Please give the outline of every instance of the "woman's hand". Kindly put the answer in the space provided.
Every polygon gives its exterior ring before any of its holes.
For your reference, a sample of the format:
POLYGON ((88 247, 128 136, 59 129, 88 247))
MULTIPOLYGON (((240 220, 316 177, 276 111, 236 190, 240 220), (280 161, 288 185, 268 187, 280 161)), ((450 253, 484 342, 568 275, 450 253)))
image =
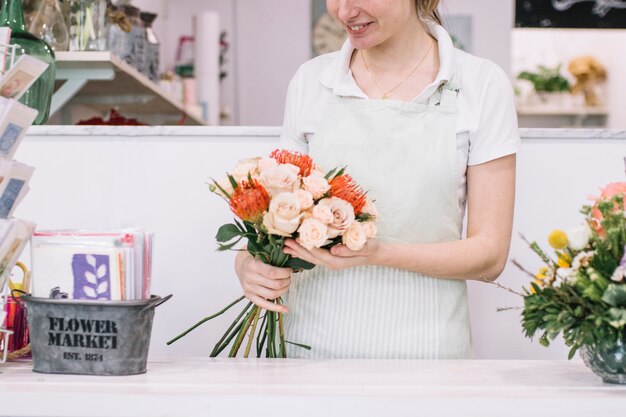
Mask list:
POLYGON ((247 252, 239 252, 236 259, 235 266, 235 270, 246 298, 258 306, 267 310, 286 314, 288 310, 285 306, 273 303, 267 300, 273 300, 278 298, 287 292, 291 282, 291 276, 292 270, 289 268, 281 268, 270 266, 255 258, 247 252))
POLYGON ((299 245, 294 239, 289 239, 285 241, 284 252, 289 255, 317 265, 320 265, 333 270, 348 268, 356 266, 369 265, 376 264, 376 256, 380 250, 380 242, 375 239, 370 239, 361 250, 357 251, 350 250, 347 246, 340 244, 332 247, 330 250, 317 248, 307 249, 299 245))

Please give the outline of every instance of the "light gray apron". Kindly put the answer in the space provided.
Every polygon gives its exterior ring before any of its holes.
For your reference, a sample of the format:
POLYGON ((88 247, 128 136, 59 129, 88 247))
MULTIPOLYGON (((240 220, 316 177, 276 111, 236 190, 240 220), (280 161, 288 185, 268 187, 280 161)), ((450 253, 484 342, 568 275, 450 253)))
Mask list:
MULTIPOLYGON (((378 209, 378 240, 405 243, 429 243, 453 241, 461 239, 462 217, 457 194, 458 183, 456 137, 456 98, 458 91, 444 82, 426 104, 388 100, 333 97, 328 103, 317 132, 310 142, 309 153, 323 170, 347 165, 347 171, 366 190, 378 209)), ((318 266, 312 270, 294 274, 286 300, 290 312, 285 317, 286 340, 311 345, 312 351, 288 344, 289 357, 323 358, 469 358, 472 354, 466 282, 462 280, 437 279, 413 272, 388 267, 366 266, 334 271, 318 266)))

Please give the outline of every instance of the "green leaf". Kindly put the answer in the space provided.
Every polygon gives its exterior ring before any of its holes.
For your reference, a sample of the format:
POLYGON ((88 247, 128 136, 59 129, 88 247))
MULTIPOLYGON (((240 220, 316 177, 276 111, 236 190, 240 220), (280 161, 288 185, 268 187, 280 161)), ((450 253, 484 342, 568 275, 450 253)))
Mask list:
POLYGON ((623 328, 626 324, 626 309, 622 308, 611 308, 609 311, 610 319, 609 324, 616 328, 623 328))
POLYGON ((579 346, 575 344, 570 350, 568 354, 568 360, 571 360, 575 355, 579 347, 579 346))
POLYGON ((234 177, 232 175, 228 174, 227 175, 227 176, 230 182, 233 189, 234 190, 238 188, 238 184, 234 177))
POLYGON ((220 227, 216 235, 216 240, 219 242, 227 242, 235 238, 235 237, 242 236, 242 234, 238 227, 234 224, 225 224, 220 227))
POLYGON ((337 170, 337 168, 334 168, 328 172, 325 176, 325 179, 328 180, 330 179, 337 170))
POLYGON ((242 238, 240 238, 235 241, 229 244, 220 244, 218 248, 218 251, 226 251, 231 249, 240 242, 242 238))
POLYGON ((291 269, 298 270, 309 270, 314 268, 315 266, 316 265, 298 258, 291 258, 283 265, 286 267, 293 268, 291 269))
POLYGON ((610 284, 607 288, 602 297, 602 300, 608 304, 613 307, 626 307, 626 285, 620 284, 610 284))

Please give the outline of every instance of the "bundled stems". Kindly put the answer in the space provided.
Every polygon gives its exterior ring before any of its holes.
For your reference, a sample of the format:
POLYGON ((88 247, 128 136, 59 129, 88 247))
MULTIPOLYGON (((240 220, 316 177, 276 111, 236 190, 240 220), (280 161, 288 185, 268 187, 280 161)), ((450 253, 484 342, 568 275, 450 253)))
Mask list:
POLYGON ((231 331, 237 324, 241 318, 251 306, 253 302, 249 302, 243 310, 227 330, 222 337, 217 343, 211 353, 210 357, 214 357, 218 355, 230 342, 239 329, 240 327, 238 326, 230 337, 227 337, 231 331), (224 344, 224 346, 221 345, 224 344))

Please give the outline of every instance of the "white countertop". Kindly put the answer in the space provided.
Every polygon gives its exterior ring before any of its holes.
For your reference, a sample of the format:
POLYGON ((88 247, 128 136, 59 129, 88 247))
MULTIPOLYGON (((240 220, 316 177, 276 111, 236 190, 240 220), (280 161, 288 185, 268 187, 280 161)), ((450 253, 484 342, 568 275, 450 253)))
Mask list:
MULTIPOLYGON (((209 141, 215 138, 234 137, 258 140, 263 138, 276 140, 280 135, 281 127, 273 126, 100 126, 78 125, 74 126, 58 125, 44 125, 40 126, 30 126, 26 140, 35 140, 52 136, 60 136, 66 139, 79 137, 83 140, 88 137, 92 139, 100 137, 116 137, 116 139, 133 138, 178 137, 176 136, 202 138, 209 141)), ((604 129, 600 128, 592 129, 581 128, 577 129, 551 129, 539 128, 533 129, 523 128, 518 130, 522 139, 548 138, 553 139, 626 139, 626 130, 620 129, 604 129)))
POLYGON ((249 359, 199 359, 149 363, 147 374, 121 377, 104 377, 40 374, 32 372, 30 363, 10 363, 0 369, 0 416, 176 416, 324 416, 400 416, 405 415, 506 417, 527 416, 626 416, 626 386, 605 384, 579 361, 428 361, 384 360, 330 360, 322 361, 249 359))

